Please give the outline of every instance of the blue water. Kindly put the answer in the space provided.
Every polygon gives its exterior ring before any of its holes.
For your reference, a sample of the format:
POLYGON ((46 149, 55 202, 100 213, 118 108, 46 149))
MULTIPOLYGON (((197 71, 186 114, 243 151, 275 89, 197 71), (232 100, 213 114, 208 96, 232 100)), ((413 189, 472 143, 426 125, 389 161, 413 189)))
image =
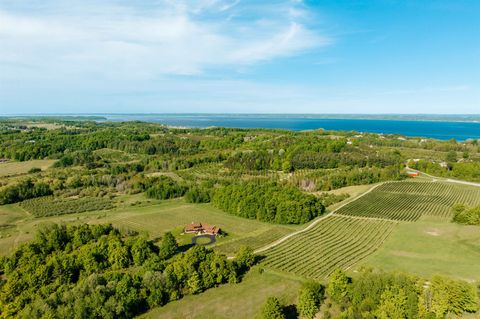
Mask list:
POLYGON ((313 115, 309 116, 289 115, 270 115, 248 114, 243 115, 197 114, 101 114, 111 121, 123 121, 136 120, 159 123, 172 126, 204 128, 214 126, 234 128, 269 128, 293 130, 309 130, 322 128, 326 130, 338 130, 393 134, 398 134, 413 137, 422 137, 446 140, 454 138, 461 141, 471 138, 480 138, 480 123, 476 122, 419 121, 407 120, 383 120, 361 119, 333 119, 317 118, 313 115))

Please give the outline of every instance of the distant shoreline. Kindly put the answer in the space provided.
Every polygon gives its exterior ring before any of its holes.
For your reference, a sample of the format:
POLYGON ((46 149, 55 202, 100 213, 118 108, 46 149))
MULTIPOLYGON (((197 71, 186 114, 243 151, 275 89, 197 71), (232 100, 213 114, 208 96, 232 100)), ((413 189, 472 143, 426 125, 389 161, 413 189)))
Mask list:
POLYGON ((0 115, 0 119, 38 119, 77 120, 112 121, 111 117, 133 116, 146 118, 155 116, 170 117, 232 117, 230 118, 245 117, 279 118, 306 119, 345 120, 373 120, 396 121, 418 121, 441 122, 451 122, 480 123, 480 114, 359 114, 347 114, 321 113, 317 114, 311 113, 221 113, 67 113, 63 114, 59 113, 55 113, 47 114, 10 114, 0 115))
POLYGON ((420 114, 414 115, 396 114, 352 114, 348 115, 342 114, 227 114, 186 113, 178 114, 173 113, 163 114, 99 114, 71 114, 67 115, 53 114, 28 115, 4 117, 0 117, 0 121, 9 119, 22 120, 26 123, 30 122, 83 121, 94 121, 98 123, 107 122, 113 123, 130 122, 158 123, 166 127, 175 128, 196 129, 216 127, 246 129, 277 129, 295 131, 303 131, 323 129, 329 131, 343 131, 366 132, 380 134, 395 134, 403 136, 427 138, 444 140, 455 139, 461 141, 472 139, 480 139, 480 115, 465 114, 461 115, 434 115, 420 114))

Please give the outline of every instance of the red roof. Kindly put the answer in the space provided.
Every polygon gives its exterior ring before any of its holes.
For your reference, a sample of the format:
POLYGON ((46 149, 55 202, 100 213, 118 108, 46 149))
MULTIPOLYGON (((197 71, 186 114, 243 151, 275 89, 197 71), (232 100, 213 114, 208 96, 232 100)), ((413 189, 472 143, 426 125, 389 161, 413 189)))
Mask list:
POLYGON ((221 229, 216 227, 215 225, 211 225, 198 223, 193 223, 186 225, 184 231, 187 232, 204 232, 209 234, 216 235, 220 233, 221 229))
POLYGON ((204 224, 203 227, 205 232, 211 234, 218 234, 220 232, 220 228, 217 228, 217 227, 213 225, 214 226, 207 225, 209 224, 204 224))
POLYGON ((195 223, 191 222, 193 223, 186 225, 185 230, 186 231, 199 231, 203 230, 202 224, 200 223, 195 223))

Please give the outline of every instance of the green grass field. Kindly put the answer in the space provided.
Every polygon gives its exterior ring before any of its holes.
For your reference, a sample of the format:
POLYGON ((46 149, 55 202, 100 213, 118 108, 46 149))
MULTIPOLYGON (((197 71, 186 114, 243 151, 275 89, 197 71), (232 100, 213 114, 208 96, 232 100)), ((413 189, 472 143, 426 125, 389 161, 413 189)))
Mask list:
POLYGON ((471 281, 473 280, 480 281, 480 227, 459 225, 431 218, 424 218, 414 223, 400 223, 394 230, 391 236, 379 250, 360 263, 357 268, 363 265, 369 265, 382 268, 386 270, 400 270, 413 273, 422 276, 428 277, 434 274, 442 274, 471 281))
POLYGON ((35 218, 24 210, 20 208, 18 204, 12 205, 0 206, 0 225, 7 225, 0 229, 0 247, 2 247, 0 254, 6 254, 22 242, 31 239, 38 225, 44 223, 111 223, 118 228, 146 232, 152 239, 160 237, 167 231, 173 231, 181 245, 190 243, 191 235, 181 235, 183 228, 186 224, 193 222, 202 222, 218 226, 226 232, 227 236, 219 238, 216 244, 222 252, 233 255, 241 244, 249 244, 255 248, 259 247, 284 235, 299 229, 300 226, 284 226, 271 224, 230 215, 212 207, 208 204, 190 204, 181 199, 162 201, 149 201, 142 195, 133 195, 116 199, 118 208, 106 211, 96 211, 58 216, 35 218), (130 206, 135 203, 139 205, 130 206))
POLYGON ((28 173, 29 170, 33 168, 39 168, 45 170, 56 162, 56 160, 30 160, 32 161, 18 162, 14 162, 0 163, 0 177, 4 177, 28 173))
POLYGON ((301 284, 301 280, 297 278, 268 270, 261 274, 257 266, 250 271, 244 278, 241 283, 224 285, 207 291, 197 295, 189 295, 180 300, 172 302, 162 307, 156 308, 140 317, 141 318, 189 319, 209 319, 214 318, 223 319, 252 319, 259 313, 262 306, 266 299, 270 296, 276 296, 286 305, 296 304, 298 291, 301 284))

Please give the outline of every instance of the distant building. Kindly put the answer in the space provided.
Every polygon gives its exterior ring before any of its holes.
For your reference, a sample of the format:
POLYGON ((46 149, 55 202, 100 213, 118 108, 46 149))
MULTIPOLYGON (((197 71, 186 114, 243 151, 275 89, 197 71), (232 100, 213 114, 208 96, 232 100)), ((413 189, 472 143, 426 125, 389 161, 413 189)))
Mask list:
POLYGON ((407 174, 412 177, 417 177, 421 174, 419 172, 413 171, 408 171, 407 174))
POLYGON ((448 166, 447 162, 440 162, 439 165, 443 168, 447 168, 448 166))

